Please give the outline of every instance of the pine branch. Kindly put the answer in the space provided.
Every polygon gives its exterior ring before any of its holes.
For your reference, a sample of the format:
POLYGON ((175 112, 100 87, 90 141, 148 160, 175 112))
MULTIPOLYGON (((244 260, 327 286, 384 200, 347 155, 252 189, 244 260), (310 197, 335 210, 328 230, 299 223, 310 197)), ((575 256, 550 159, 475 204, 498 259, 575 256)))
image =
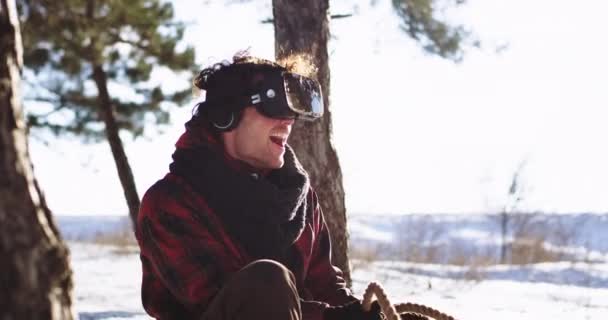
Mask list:
POLYGON ((152 54, 156 54, 156 52, 151 51, 149 46, 145 46, 140 43, 141 42, 129 40, 122 37, 119 34, 115 33, 109 33, 110 36, 114 42, 119 43, 127 44, 140 49, 144 51, 152 54))

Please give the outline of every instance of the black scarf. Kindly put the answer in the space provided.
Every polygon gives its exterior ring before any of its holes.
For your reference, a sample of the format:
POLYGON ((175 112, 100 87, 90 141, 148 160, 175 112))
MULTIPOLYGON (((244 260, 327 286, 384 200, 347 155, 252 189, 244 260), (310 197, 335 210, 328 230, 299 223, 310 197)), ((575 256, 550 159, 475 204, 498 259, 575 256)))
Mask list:
POLYGON ((304 229, 306 214, 306 197, 309 187, 309 177, 300 164, 291 148, 287 146, 284 158, 285 162, 283 167, 272 171, 266 176, 260 176, 237 170, 229 166, 220 145, 199 144, 193 147, 180 148, 178 143, 178 147, 173 155, 173 162, 170 166, 171 172, 184 178, 205 200, 214 213, 218 215, 225 225, 231 237, 237 241, 249 254, 254 259, 266 258, 270 259, 283 260, 289 247, 295 242, 304 229))

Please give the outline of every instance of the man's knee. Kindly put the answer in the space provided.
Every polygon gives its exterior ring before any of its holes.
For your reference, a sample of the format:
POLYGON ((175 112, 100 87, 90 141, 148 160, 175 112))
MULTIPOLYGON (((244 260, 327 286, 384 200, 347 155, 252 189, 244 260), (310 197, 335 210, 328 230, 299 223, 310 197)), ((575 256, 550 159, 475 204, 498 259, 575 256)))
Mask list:
POLYGON ((248 280, 253 282, 256 286, 264 288, 274 288, 289 287, 295 281, 293 274, 283 265, 277 261, 265 259, 261 259, 253 262, 246 266, 242 271, 248 280))
POLYGON ((299 298, 293 274, 283 265, 273 260, 257 260, 244 267, 232 278, 215 299, 203 319, 238 319, 246 317, 256 319, 301 319, 301 307, 299 303, 299 298))

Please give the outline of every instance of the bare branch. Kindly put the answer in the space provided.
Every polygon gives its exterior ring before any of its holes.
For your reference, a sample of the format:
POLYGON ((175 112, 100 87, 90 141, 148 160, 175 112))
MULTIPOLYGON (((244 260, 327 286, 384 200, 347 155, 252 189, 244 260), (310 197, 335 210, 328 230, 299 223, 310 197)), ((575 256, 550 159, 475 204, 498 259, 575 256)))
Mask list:
MULTIPOLYGON (((349 13, 345 14, 338 14, 330 15, 330 19, 332 20, 336 19, 340 19, 352 17, 353 15, 352 13, 349 13)), ((261 20, 260 23, 263 24, 272 24, 274 23, 274 19, 270 18, 266 18, 268 19, 261 20)))

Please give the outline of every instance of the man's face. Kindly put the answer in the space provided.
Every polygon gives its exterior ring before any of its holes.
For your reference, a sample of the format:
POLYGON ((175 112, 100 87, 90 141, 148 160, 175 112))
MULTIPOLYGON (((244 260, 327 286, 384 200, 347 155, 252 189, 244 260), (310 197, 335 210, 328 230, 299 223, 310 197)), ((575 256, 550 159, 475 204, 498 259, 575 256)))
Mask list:
POLYGON ((228 154, 234 158, 242 161, 258 169, 277 169, 282 167, 284 163, 284 156, 286 145, 294 120, 292 119, 276 119, 267 117, 259 113, 255 107, 248 107, 243 110, 242 117, 237 127, 230 131, 223 133, 224 144, 228 154))

